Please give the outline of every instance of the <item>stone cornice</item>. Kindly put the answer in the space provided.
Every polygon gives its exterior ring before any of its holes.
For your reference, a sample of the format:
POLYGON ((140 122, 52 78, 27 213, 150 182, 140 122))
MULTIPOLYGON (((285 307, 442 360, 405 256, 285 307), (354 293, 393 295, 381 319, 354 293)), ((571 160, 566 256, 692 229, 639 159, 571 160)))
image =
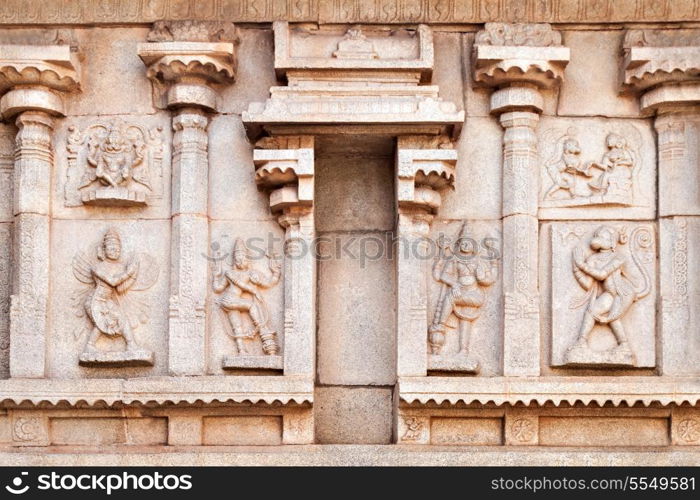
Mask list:
POLYGON ((313 402, 313 380, 302 377, 250 376, 222 377, 176 377, 129 379, 80 379, 62 380, 14 379, 0 381, 0 401, 3 406, 19 405, 23 403, 29 403, 33 405, 46 404, 92 405, 143 404, 156 405, 186 403, 248 403, 252 404, 295 403, 300 404, 313 402))
POLYGON ((435 1, 403 0, 259 0, 252 2, 233 0, 162 0, 155 2, 145 2, 138 0, 118 0, 97 3, 93 0, 76 0, 69 2, 47 2, 40 0, 5 0, 0 18, 0 24, 117 24, 152 22, 164 19, 179 20, 212 20, 225 19, 235 22, 267 22, 284 19, 295 22, 338 23, 358 23, 367 22, 389 24, 423 23, 446 24, 462 23, 477 24, 498 20, 510 22, 547 23, 654 22, 695 21, 700 17, 700 0, 674 1, 604 0, 588 0, 549 2, 537 0, 524 0, 517 2, 487 2, 476 0, 435 1))
POLYGON ((570 59, 570 50, 560 44, 561 36, 547 25, 509 25, 501 23, 488 23, 485 30, 477 34, 473 50, 474 80, 478 86, 498 87, 516 83, 532 84, 545 88, 551 88, 560 84, 563 79, 564 70, 570 59))
POLYGON ((663 405, 688 403, 695 406, 700 400, 700 382, 697 377, 632 377, 614 376, 610 377, 472 377, 468 378, 454 377, 403 377, 399 379, 399 392, 401 401, 408 404, 440 404, 446 402, 453 404, 522 404, 529 405, 533 403, 541 406, 550 403, 556 405, 582 403, 587 405, 594 403, 600 405, 611 403, 616 406, 623 404, 632 405, 639 403, 647 406, 653 403, 659 403, 663 405))
POLYGON ((77 56, 68 45, 31 46, 33 45, 0 45, 0 93, 19 85, 41 86, 55 90, 69 92, 78 90, 80 80, 79 73, 80 67, 77 56))

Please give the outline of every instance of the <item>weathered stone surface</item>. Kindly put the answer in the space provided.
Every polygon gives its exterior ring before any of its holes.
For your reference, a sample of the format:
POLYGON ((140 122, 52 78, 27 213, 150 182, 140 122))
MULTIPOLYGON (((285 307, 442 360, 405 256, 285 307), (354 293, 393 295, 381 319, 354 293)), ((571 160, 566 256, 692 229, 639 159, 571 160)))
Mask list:
POLYGON ((328 387, 317 387, 315 391, 315 404, 316 422, 315 433, 317 442, 327 444, 345 444, 350 443, 373 444, 387 444, 391 442, 392 430, 391 422, 392 406, 392 390, 388 388, 370 388, 356 387, 350 388, 328 387))
POLYGON ((7 464, 339 464, 695 464, 700 440, 699 327, 700 219, 699 159, 700 101, 698 2, 417 2, 408 0, 263 2, 188 1, 67 3, 49 7, 33 0, 11 0, 0 7, 0 143, 0 454, 7 464))

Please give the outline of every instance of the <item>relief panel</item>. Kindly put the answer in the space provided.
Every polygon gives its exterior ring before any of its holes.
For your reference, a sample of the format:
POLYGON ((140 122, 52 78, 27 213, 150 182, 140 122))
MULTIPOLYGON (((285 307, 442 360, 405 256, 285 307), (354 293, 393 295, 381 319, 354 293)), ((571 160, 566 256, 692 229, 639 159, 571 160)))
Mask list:
POLYGON ((539 219, 644 218, 655 218, 656 169, 655 142, 650 126, 644 121, 621 120, 573 119, 563 120, 543 118, 538 130, 538 150, 540 165, 539 219))
POLYGON ((656 362, 656 232, 653 224, 622 222, 582 222, 578 223, 553 223, 551 228, 552 262, 552 365, 575 367, 654 367, 656 362))

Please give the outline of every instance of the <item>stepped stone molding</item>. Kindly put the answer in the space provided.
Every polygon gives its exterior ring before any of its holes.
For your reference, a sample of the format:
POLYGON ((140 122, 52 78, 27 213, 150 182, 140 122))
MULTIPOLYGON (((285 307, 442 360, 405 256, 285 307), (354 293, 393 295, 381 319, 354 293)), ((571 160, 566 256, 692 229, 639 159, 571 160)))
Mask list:
POLYGON ((257 138, 263 129, 274 135, 289 133, 290 128, 297 128, 297 133, 337 133, 341 127, 357 127, 359 133, 377 132, 396 136, 397 130, 406 133, 441 133, 457 134, 465 115, 452 103, 441 100, 438 86, 429 85, 433 66, 433 51, 432 30, 423 24, 414 29, 391 30, 369 26, 308 28, 279 21, 274 23, 275 43, 275 69, 279 78, 287 82, 287 86, 275 86, 270 89, 271 97, 264 103, 252 103, 242 117, 250 137, 257 138))

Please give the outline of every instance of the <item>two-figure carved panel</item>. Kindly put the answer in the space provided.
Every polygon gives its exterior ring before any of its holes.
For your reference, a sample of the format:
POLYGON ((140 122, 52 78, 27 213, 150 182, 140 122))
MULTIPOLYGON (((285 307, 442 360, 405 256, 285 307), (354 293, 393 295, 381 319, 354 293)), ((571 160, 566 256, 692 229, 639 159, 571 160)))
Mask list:
POLYGON ((614 222, 583 222, 579 223, 553 223, 551 229, 552 269, 552 366, 623 367, 655 367, 655 323, 656 239, 654 225, 646 223, 614 222))
POLYGON ((538 152, 540 160, 540 218, 568 219, 612 218, 653 219, 655 212, 655 167, 656 161, 651 130, 642 121, 600 120, 587 118, 573 119, 543 119, 538 134, 538 152))
POLYGON ((117 118, 107 121, 98 121, 82 130, 75 125, 68 127, 67 148, 68 165, 64 196, 66 206, 94 205, 126 207, 147 205, 162 197, 162 131, 160 127, 148 128, 139 124, 125 122, 117 118))

